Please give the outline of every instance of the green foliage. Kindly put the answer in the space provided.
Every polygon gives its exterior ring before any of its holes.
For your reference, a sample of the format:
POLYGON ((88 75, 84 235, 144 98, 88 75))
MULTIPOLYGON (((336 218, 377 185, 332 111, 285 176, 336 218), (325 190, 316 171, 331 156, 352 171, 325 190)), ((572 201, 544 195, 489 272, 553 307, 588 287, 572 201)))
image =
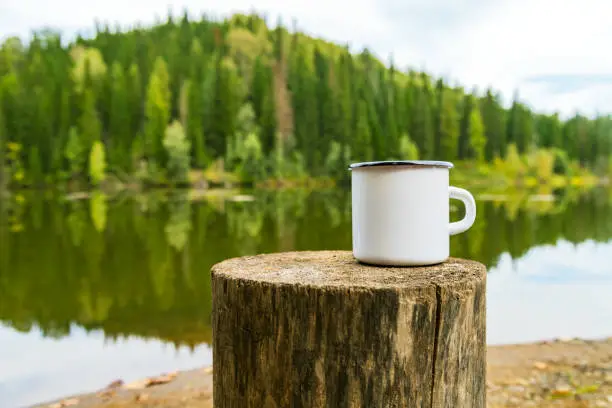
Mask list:
POLYGON ((342 164, 347 162, 344 161, 342 146, 338 142, 332 141, 329 151, 325 160, 325 168, 326 174, 331 174, 335 176, 337 175, 339 171, 344 171, 342 164))
POLYGON ((412 141, 406 133, 400 137, 399 150, 401 160, 419 160, 419 154, 418 147, 412 141))
POLYGON ((41 183, 43 178, 43 174, 41 160, 39 151, 37 146, 33 146, 30 150, 28 157, 29 166, 29 175, 28 179, 32 184, 36 185, 41 183))
POLYGON ((537 180, 541 182, 546 180, 550 180, 554 172, 554 166, 555 158, 554 153, 548 150, 540 149, 528 155, 528 163, 531 171, 537 179, 537 180))
POLYGON ((439 131, 440 137, 440 156, 442 159, 451 161, 457 156, 459 132, 459 118, 457 109, 457 105, 454 93, 450 90, 443 91, 442 104, 440 111, 440 127, 439 131))
POLYGON ((218 156, 225 156, 226 141, 236 133, 237 119, 237 115, 241 106, 242 97, 241 92, 241 82, 234 64, 229 58, 217 58, 215 71, 217 76, 213 90, 214 96, 214 103, 212 106, 212 115, 209 134, 210 144, 213 153, 218 156))
POLYGON ((496 157, 505 157, 505 143, 504 112, 500 102, 498 95, 494 95, 491 89, 488 89, 485 97, 482 101, 482 107, 481 109, 486 141, 485 148, 485 157, 488 161, 492 161, 496 157))
POLYGON ((554 149, 554 159, 553 170, 554 174, 563 175, 571 175, 571 162, 567 153, 559 149, 554 149))
POLYGON ((95 96, 93 90, 89 88, 85 88, 83 92, 83 102, 81 114, 79 121, 79 135, 83 143, 85 150, 89 152, 95 141, 100 140, 101 136, 102 128, 96 106, 95 96))
POLYGON ((191 145, 187 138, 180 122, 175 121, 166 128, 163 144, 168 156, 167 170, 169 178, 176 183, 183 183, 187 180, 190 167, 191 145))
POLYGON ((105 179, 106 175, 106 157, 104 145, 99 141, 95 141, 90 152, 89 161, 89 175, 91 182, 95 185, 99 185, 105 179))
POLYGON ((100 233, 104 231, 106 227, 107 220, 107 216, 108 208, 105 194, 99 191, 94 191, 89 201, 90 207, 90 215, 94 228, 100 233))
MULTIPOLYGON (((7 183, 6 176, 6 170, 5 148, 6 130, 4 122, 4 117, 1 104, 0 105, 0 192, 5 188, 7 183)), ((0 102, 2 99, 0 93, 0 102)))
POLYGON ((362 100, 358 103, 357 120, 357 126, 353 151, 354 152, 353 156, 356 160, 363 161, 370 161, 373 159, 372 142, 372 135, 368 120, 368 114, 366 102, 362 100))
POLYGON ((204 122, 203 124, 205 96, 204 98, 205 86, 203 75, 204 68, 201 65, 203 61, 202 49, 198 40, 194 39, 192 43, 191 52, 191 56, 193 63, 191 70, 189 84, 189 88, 187 100, 187 113, 186 128, 187 138, 193 147, 193 152, 192 156, 193 162, 196 167, 203 168, 207 165, 207 152, 204 131, 204 122))
POLYGON ((115 62, 112 67, 112 71, 111 100, 109 124, 109 137, 110 141, 109 146, 109 157, 113 159, 112 164, 118 168, 130 168, 130 163, 129 150, 133 136, 131 135, 130 112, 129 99, 127 93, 128 87, 123 69, 119 63, 115 62))
POLYGON ((482 161, 485 157, 486 138, 484 125, 480 111, 479 106, 474 106, 470 113, 469 122, 469 153, 468 157, 472 157, 478 161, 482 161))
POLYGON ((103 79, 107 72, 107 66, 99 49, 80 46, 75 46, 70 52, 74 64, 72 70, 72 78, 75 84, 77 92, 82 92, 87 85, 88 80, 98 81, 103 79))
POLYGON ((409 133, 416 144, 423 159, 430 159, 435 158, 434 151, 434 127, 432 111, 432 105, 428 81, 414 90, 414 95, 415 99, 412 103, 411 122, 409 133))
POLYGON ((424 72, 400 72, 391 61, 385 65, 366 49, 356 55, 340 46, 287 29, 281 24, 271 31, 261 16, 238 14, 221 21, 203 17, 197 21, 172 18, 153 27, 113 31, 101 28, 90 38, 63 45, 57 34, 34 35, 28 45, 9 37, 0 48, 0 162, 4 160, 11 176, 5 177, 16 184, 63 179, 65 175, 86 177, 88 155, 97 141, 104 141, 109 169, 121 179, 163 183, 185 179, 184 158, 171 157, 164 143, 168 124, 180 120, 190 152, 188 163, 201 170, 224 160, 227 170, 237 170, 245 180, 259 180, 308 171, 310 176, 342 178, 348 161, 382 160, 399 155, 426 159, 475 160, 485 167, 497 158, 505 162, 511 144, 522 158, 540 147, 556 151, 553 166, 557 175, 577 165, 603 175, 609 172, 612 152, 612 115, 598 115, 592 119, 580 114, 568 118, 535 112, 516 95, 509 110, 501 105, 501 96, 491 88, 483 95, 462 90, 424 72), (8 140, 28 148, 18 154, 20 160, 10 159, 8 150, 2 155, 8 140), (245 120, 244 105, 250 105, 250 116, 245 120))
POLYGON ((166 240, 176 251, 182 251, 185 247, 188 241, 189 233, 192 228, 191 221, 191 206, 189 202, 183 198, 184 199, 173 200, 170 204, 170 217, 164 229, 166 240))
POLYGON ((246 179, 253 176, 253 179, 261 179, 263 176, 260 164, 263 156, 263 150, 257 134, 252 132, 248 134, 244 141, 243 146, 239 151, 239 156, 241 163, 241 169, 242 177, 246 179))
POLYGON ((68 163, 71 176, 78 176, 82 174, 85 168, 87 149, 80 136, 76 127, 71 127, 69 131, 68 141, 65 148, 64 155, 68 163))
POLYGON ((146 121, 145 122, 144 154, 148 161, 162 164, 165 158, 162 143, 170 117, 170 101, 169 76, 166 63, 162 57, 157 57, 155 61, 154 68, 149 81, 147 92, 145 110, 146 121))

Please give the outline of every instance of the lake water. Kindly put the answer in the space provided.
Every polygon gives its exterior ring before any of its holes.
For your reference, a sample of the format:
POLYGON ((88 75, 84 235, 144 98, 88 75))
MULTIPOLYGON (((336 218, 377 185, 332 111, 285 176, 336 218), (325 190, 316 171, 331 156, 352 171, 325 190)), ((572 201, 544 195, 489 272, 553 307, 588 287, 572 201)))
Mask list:
MULTIPOLYGON (((144 196, 108 198, 98 193, 87 199, 47 197, 42 193, 22 193, 0 202, 0 407, 17 407, 69 394, 99 389, 119 377, 127 381, 174 370, 194 368, 211 364, 211 297, 210 266, 223 259, 248 254, 293 250, 351 249, 350 192, 339 190, 309 192, 294 190, 277 192, 249 192, 253 197, 191 196, 187 192, 155 193, 144 196)), ((451 239, 451 255, 479 260, 489 267, 487 324, 489 344, 526 342, 557 337, 603 337, 612 335, 612 194, 608 189, 583 194, 563 192, 552 197, 494 197, 478 194, 478 218, 472 230, 451 239)), ((462 216, 462 209, 453 207, 452 220, 462 216)))

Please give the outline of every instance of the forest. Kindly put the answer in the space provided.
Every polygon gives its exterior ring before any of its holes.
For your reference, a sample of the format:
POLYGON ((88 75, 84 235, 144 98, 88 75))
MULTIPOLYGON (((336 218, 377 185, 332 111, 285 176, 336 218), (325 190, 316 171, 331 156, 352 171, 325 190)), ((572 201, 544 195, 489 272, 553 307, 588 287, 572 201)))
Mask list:
POLYGON ((368 49, 352 52, 348 45, 338 45, 306 35, 280 21, 272 26, 259 14, 237 14, 222 20, 203 16, 196 20, 185 15, 171 16, 149 27, 112 28, 106 24, 96 24, 94 35, 65 42, 59 33, 41 29, 25 44, 18 38, 7 38, 0 48, 0 186, 23 187, 76 183, 92 187, 110 180, 124 184, 183 185, 210 178, 217 171, 229 179, 247 183, 273 179, 325 178, 335 180, 346 178, 348 162, 394 159, 433 159, 486 164, 512 157, 529 165, 530 157, 540 158, 558 175, 577 167, 600 175, 610 172, 612 144, 612 116, 587 117, 578 113, 570 117, 539 113, 520 100, 518 91, 511 105, 505 108, 495 89, 465 89, 423 72, 395 66, 392 59, 383 63, 368 49))

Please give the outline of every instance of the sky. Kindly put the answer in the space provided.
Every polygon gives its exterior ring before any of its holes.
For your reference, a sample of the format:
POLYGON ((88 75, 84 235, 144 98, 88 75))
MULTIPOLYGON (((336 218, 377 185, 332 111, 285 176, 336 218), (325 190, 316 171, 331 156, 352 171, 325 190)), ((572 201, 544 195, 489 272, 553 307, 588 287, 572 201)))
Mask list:
POLYGON ((287 26, 295 19, 298 29, 319 37, 349 45, 356 51, 367 47, 386 62, 392 59, 398 67, 422 69, 430 73, 447 78, 451 83, 481 90, 489 86, 501 92, 507 104, 517 89, 521 99, 535 109, 544 112, 560 111, 564 116, 579 111, 588 115, 612 112, 612 53, 608 52, 612 39, 612 26, 609 22, 612 6, 611 0, 311 0, 260 0, 256 2, 245 0, 225 0, 221 2, 207 2, 192 0, 170 2, 166 0, 107 0, 99 2, 86 2, 75 0, 58 0, 51 2, 44 0, 0 0, 0 40, 14 34, 25 37, 34 29, 49 27, 61 30, 67 36, 93 29, 95 20, 126 26, 139 22, 147 24, 166 17, 169 7, 179 16, 185 8, 195 17, 205 13, 222 17, 236 11, 247 12, 253 10, 267 15, 270 22, 275 22, 280 15, 287 26))

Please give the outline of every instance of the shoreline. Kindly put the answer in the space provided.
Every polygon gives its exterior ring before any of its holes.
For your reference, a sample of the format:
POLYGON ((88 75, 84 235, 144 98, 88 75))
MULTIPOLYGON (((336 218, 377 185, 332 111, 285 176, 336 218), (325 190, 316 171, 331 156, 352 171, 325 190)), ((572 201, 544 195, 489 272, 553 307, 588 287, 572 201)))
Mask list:
MULTIPOLYGON (((487 407, 493 408, 512 407, 612 407, 612 336, 604 339, 593 340, 579 339, 559 339, 522 344, 487 346, 487 407)), ((80 394, 32 406, 39 408, 81 407, 86 408, 165 407, 212 408, 212 366, 198 369, 164 374, 126 384, 118 380, 95 392, 80 394)))

